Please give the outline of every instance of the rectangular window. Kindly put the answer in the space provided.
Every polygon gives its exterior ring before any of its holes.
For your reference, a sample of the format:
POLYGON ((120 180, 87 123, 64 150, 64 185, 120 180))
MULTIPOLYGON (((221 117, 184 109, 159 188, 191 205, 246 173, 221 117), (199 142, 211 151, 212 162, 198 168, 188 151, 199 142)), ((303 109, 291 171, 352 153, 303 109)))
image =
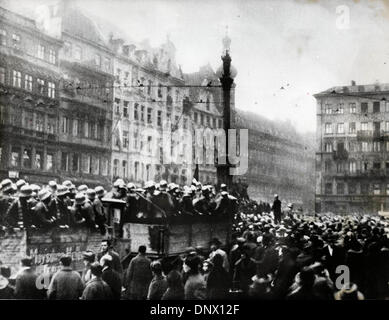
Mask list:
POLYGON ((344 183, 337 183, 337 194, 342 195, 343 195, 345 190, 344 183))
POLYGON ((7 33, 4 29, 0 29, 0 44, 2 45, 6 45, 7 43, 7 33))
POLYGON ((133 147, 136 151, 138 148, 138 136, 139 136, 137 131, 135 131, 133 135, 134 136, 133 143, 133 147))
POLYGON ((342 103, 340 104, 339 105, 337 111, 338 114, 343 114, 344 112, 344 104, 342 103))
POLYGON ((39 44, 38 47, 38 58, 43 59, 45 58, 45 47, 43 45, 39 44))
POLYGON ((17 49, 21 48, 20 47, 21 38, 20 37, 18 34, 13 34, 12 37, 13 47, 17 49))
POLYGON ((21 72, 13 70, 13 86, 16 87, 21 88, 21 72))
POLYGON ((50 49, 49 52, 49 62, 52 64, 56 64, 56 51, 52 49, 50 49))
POLYGON ((356 103, 351 103, 349 104, 350 112, 351 114, 355 114, 356 112, 356 103))
POLYGON ((342 162, 338 162, 337 165, 337 173, 342 173, 344 170, 344 163, 342 162))
POLYGON ((380 142, 378 141, 374 141, 373 144, 373 151, 376 152, 380 152, 381 150, 380 146, 380 142))
POLYGON ((198 115, 195 111, 194 116, 194 121, 197 125, 198 119, 198 115))
POLYGON ((148 108, 147 111, 147 122, 148 124, 152 124, 152 108, 148 108))
POLYGON ((368 123, 366 122, 362 122, 361 125, 361 130, 363 131, 367 131, 368 129, 368 123))
POLYGON ((74 53, 74 57, 75 59, 80 61, 82 58, 82 52, 81 47, 77 46, 75 46, 73 51, 74 53))
POLYGON ((84 136, 85 138, 89 138, 90 137, 89 134, 90 132, 89 129, 90 131, 89 127, 89 123, 90 122, 86 121, 84 123, 84 136))
POLYGON ((356 184, 352 182, 350 182, 348 186, 348 193, 351 194, 355 194, 357 193, 356 184))
POLYGON ((332 114, 332 109, 331 105, 327 104, 325 106, 325 114, 332 114))
POLYGON ((128 110, 129 102, 127 101, 123 101, 123 116, 127 118, 128 118, 128 110))
POLYGON ((123 148, 127 149, 129 145, 129 135, 128 131, 123 131, 123 148))
POLYGON ((50 134, 54 134, 56 125, 56 120, 54 116, 49 115, 48 118, 47 128, 47 132, 50 134))
POLYGON ((349 122, 349 133, 351 134, 355 134, 356 132, 356 124, 355 122, 351 122, 350 124, 349 122))
POLYGON ((69 157, 68 153, 64 152, 62 152, 61 157, 61 170, 64 171, 68 171, 68 161, 69 157))
POLYGON ((374 195, 379 195, 381 192, 380 188, 380 184, 374 184, 374 192, 373 190, 374 195))
POLYGON ((45 90, 45 81, 41 79, 38 78, 37 81, 37 87, 38 91, 40 94, 44 94, 45 90))
POLYGON ((135 102, 134 109, 134 120, 139 120, 139 105, 136 103, 135 102))
POLYGON ((337 126, 337 133, 339 134, 343 134, 344 132, 344 124, 342 123, 338 123, 337 126))
POLYGON ((17 167, 19 166, 20 152, 20 147, 12 147, 11 156, 11 166, 13 167, 17 167))
POLYGON ((78 136, 79 130, 79 124, 77 119, 73 119, 72 135, 74 136, 78 136))
POLYGON ((38 131, 43 132, 44 130, 44 114, 42 113, 37 113, 36 116, 35 126, 35 130, 38 131))
POLYGON ((115 99, 114 106, 115 110, 115 114, 118 115, 120 115, 120 99, 116 98, 115 99))
POLYGON ((325 126, 325 134, 332 134, 332 124, 330 123, 326 123, 325 126))
POLYGON ((200 114, 200 124, 203 125, 204 125, 204 115, 202 114, 200 114))
POLYGON ((25 82, 24 86, 27 91, 32 91, 32 76, 25 74, 25 82))
POLYGON ((51 82, 48 82, 48 97, 53 98, 55 98, 55 84, 51 82))
POLYGON ((332 143, 325 143, 325 152, 332 152, 332 143))
POLYGON ((103 176, 107 176, 108 174, 108 161, 107 159, 103 159, 101 164, 102 168, 101 166, 101 172, 103 176))
POLYGON ((25 150, 24 148, 22 162, 24 168, 31 168, 32 160, 31 150, 30 148, 26 148, 25 150))
POLYGON ((26 112, 23 112, 23 127, 27 129, 33 129, 34 127, 33 117, 33 113, 28 111, 24 111, 26 112))
POLYGON ((380 111, 380 102, 378 101, 374 101, 373 104, 373 113, 379 113, 380 111))
POLYGON ((101 63, 101 58, 99 54, 95 54, 94 59, 95 66, 100 67, 101 63))
POLYGON ((361 104, 361 113, 366 113, 364 114, 368 113, 368 103, 364 102, 362 103, 361 104))
POLYGON ((118 176, 118 170, 119 160, 115 159, 113 162, 113 175, 114 177, 118 176))
POLYGON ((368 142, 362 142, 362 149, 361 147, 363 153, 364 152, 369 152, 370 150, 369 151, 369 146, 368 142))
POLYGON ((5 84, 5 77, 6 71, 4 67, 0 67, 0 83, 5 84))
POLYGON ((46 170, 48 171, 52 171, 54 168, 54 161, 53 163, 54 155, 51 153, 47 153, 46 164, 46 170))
POLYGON ((37 169, 43 169, 43 151, 39 150, 36 150, 35 156, 34 167, 37 169))
POLYGON ((72 161, 72 171, 74 172, 78 172, 79 170, 79 154, 73 154, 72 161))
POLYGON ((183 120, 183 127, 184 129, 188 129, 188 120, 189 119, 185 118, 183 120))
POLYGON ((162 126, 162 111, 158 110, 157 113, 157 126, 162 126))
POLYGON ((356 162, 354 161, 350 161, 349 165, 349 169, 350 173, 355 173, 356 171, 356 162))
POLYGON ((365 183, 362 183, 361 186, 361 194, 368 194, 369 192, 369 185, 365 183))
POLYGON ((141 106, 141 121, 144 122, 145 120, 145 114, 144 116, 145 111, 145 107, 143 106, 141 106))
POLYGON ((127 176, 127 161, 123 160, 122 163, 122 173, 124 178, 128 177, 127 176))
POLYGON ((109 58, 104 58, 104 70, 106 71, 110 71, 111 61, 109 58))
POLYGON ((62 123, 61 127, 62 133, 67 134, 69 129, 69 118, 65 116, 63 116, 62 119, 62 123))

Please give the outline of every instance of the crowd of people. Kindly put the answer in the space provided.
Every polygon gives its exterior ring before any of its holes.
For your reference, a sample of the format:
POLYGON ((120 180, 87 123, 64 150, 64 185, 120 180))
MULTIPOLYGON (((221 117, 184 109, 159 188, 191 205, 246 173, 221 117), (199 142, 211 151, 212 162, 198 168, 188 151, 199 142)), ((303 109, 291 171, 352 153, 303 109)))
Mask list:
POLYGON ((84 252, 84 270, 71 270, 72 261, 70 256, 64 255, 60 260, 61 269, 51 277, 48 288, 37 288, 32 257, 24 258, 14 284, 10 278, 10 269, 1 264, 0 287, 0 298, 33 299, 37 298, 60 299, 106 299, 155 300, 240 299, 335 300, 389 299, 389 224, 383 217, 370 215, 342 215, 328 214, 305 216, 294 211, 292 204, 284 211, 277 194, 272 205, 230 195, 225 185, 221 185, 218 193, 212 186, 203 186, 195 180, 190 187, 181 188, 174 184, 148 182, 142 189, 118 179, 109 193, 101 187, 90 189, 84 185, 77 188, 68 180, 60 185, 52 183, 39 190, 23 181, 18 181, 15 187, 7 179, 1 183, 2 193, 0 201, 3 227, 23 227, 55 225, 66 228, 75 224, 84 224, 105 234, 106 218, 103 213, 101 201, 103 197, 123 200, 126 205, 121 218, 121 223, 125 223, 128 217, 146 218, 150 216, 159 217, 182 215, 200 215, 228 214, 233 216, 231 243, 226 244, 214 238, 208 247, 187 248, 184 254, 172 259, 165 258, 150 260, 146 251, 146 246, 140 246, 138 254, 125 266, 119 254, 114 251, 112 243, 108 240, 102 241, 101 252, 84 252))

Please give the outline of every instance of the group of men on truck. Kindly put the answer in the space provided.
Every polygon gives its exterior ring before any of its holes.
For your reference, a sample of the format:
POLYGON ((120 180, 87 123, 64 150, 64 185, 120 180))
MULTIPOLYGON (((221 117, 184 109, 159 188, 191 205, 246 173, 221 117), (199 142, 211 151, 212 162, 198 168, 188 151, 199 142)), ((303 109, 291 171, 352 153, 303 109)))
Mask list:
POLYGON ((41 187, 35 184, 29 184, 22 179, 14 183, 9 179, 5 179, 1 182, 0 205, 0 230, 12 230, 16 228, 49 229, 54 227, 67 228, 84 226, 96 231, 100 231, 102 235, 106 235, 108 218, 103 206, 103 198, 110 199, 122 200, 124 205, 121 211, 120 225, 137 219, 166 218, 188 215, 192 216, 227 215, 235 212, 237 207, 237 199, 230 195, 225 184, 221 184, 218 194, 214 186, 202 184, 194 179, 191 186, 181 186, 162 180, 158 183, 151 181, 146 182, 143 188, 136 187, 134 183, 125 183, 123 179, 117 179, 114 183, 111 191, 107 192, 102 186, 98 186, 93 189, 84 184, 77 187, 70 180, 64 181, 61 185, 53 181, 41 187))

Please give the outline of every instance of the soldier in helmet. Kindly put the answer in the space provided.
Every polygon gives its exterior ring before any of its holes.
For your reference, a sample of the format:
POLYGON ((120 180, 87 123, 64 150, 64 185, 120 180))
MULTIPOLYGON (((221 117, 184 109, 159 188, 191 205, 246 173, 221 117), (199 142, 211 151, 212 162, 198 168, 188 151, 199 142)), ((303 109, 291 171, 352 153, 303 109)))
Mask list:
POLYGON ((91 229, 92 230, 96 230, 96 225, 95 223, 93 209, 91 204, 89 200, 88 202, 84 193, 78 193, 75 197, 75 203, 73 208, 72 209, 73 213, 73 217, 75 221, 76 224, 81 226, 85 226, 91 229))
POLYGON ((27 182, 25 180, 21 179, 16 182, 17 192, 20 193, 20 191, 23 186, 27 185, 27 182))
POLYGON ((31 205, 28 200, 31 198, 32 192, 31 187, 25 184, 20 189, 19 196, 11 205, 7 211, 6 216, 6 222, 9 227, 16 228, 28 228, 32 226, 32 210, 31 205))
POLYGON ((127 186, 127 191, 126 204, 125 208, 122 213, 122 215, 120 221, 120 230, 122 230, 123 225, 128 222, 129 222, 134 218, 135 218, 137 214, 139 211, 139 195, 137 195, 136 191, 136 187, 134 183, 128 183, 127 186))
POLYGON ((35 225, 39 228, 43 228, 45 229, 53 227, 55 224, 55 220, 51 215, 48 208, 51 198, 52 195, 50 190, 48 189, 42 189, 38 194, 39 201, 36 205, 34 209, 34 215, 33 219, 34 225, 35 225))
POLYGON ((106 227, 105 225, 106 221, 103 208, 103 205, 101 201, 96 195, 96 191, 93 189, 88 189, 86 192, 87 197, 89 200, 91 204, 93 209, 94 217, 95 222, 98 226, 101 234, 104 235, 106 234, 106 227))
POLYGON ((69 191, 67 187, 63 185, 58 185, 57 187, 57 191, 56 204, 58 212, 58 225, 62 228, 68 228, 73 225, 72 217, 71 212, 71 206, 69 205, 68 198, 69 191))
POLYGON ((82 185, 80 185, 77 189, 78 193, 83 193, 85 196, 86 191, 88 190, 88 186, 84 184, 82 185))
POLYGON ((216 206, 215 201, 211 199, 210 194, 210 189, 204 186, 205 187, 202 187, 202 195, 198 198, 193 200, 193 205, 196 210, 202 215, 211 215, 213 212, 216 206))
POLYGON ((68 191, 69 191, 68 196, 68 201, 70 207, 73 203, 76 193, 76 188, 74 184, 69 180, 67 180, 62 183, 63 186, 67 187, 68 191))
POLYGON ((159 190, 160 192, 153 197, 152 201, 155 206, 154 207, 154 212, 153 216, 157 218, 174 215, 178 210, 175 210, 174 203, 172 197, 167 191, 167 183, 165 180, 161 180, 159 184, 159 190))
POLYGON ((138 199, 139 211, 137 215, 137 217, 142 218, 154 217, 154 210, 153 201, 155 194, 155 183, 152 181, 147 181, 145 185, 144 189, 144 193, 142 196, 140 193, 140 198, 138 199))
POLYGON ((11 195, 12 186, 12 182, 10 179, 6 179, 1 182, 1 191, 2 191, 0 195, 0 226, 4 226, 5 224, 5 215, 7 211, 14 199, 11 195))

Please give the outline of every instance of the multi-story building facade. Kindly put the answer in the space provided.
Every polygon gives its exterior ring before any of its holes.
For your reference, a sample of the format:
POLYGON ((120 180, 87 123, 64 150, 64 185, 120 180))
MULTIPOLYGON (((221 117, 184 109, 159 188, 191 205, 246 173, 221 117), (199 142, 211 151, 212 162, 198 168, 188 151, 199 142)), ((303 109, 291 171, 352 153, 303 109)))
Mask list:
POLYGON ((380 210, 388 210, 389 180, 388 176, 389 168, 389 103, 389 84, 357 85, 352 82, 352 86, 334 87, 314 95, 317 101, 316 170, 316 211, 321 212, 343 212, 376 213, 380 210))
POLYGON ((298 134, 291 124, 271 121, 251 112, 237 110, 234 117, 237 128, 248 129, 248 150, 249 154, 248 163, 248 170, 246 174, 236 177, 235 180, 244 182, 248 184, 248 192, 250 197, 258 201, 272 202, 274 194, 278 194, 285 206, 288 203, 293 203, 297 207, 301 207, 306 211, 311 211, 314 207, 314 140, 310 141, 309 136, 305 136, 298 134))
POLYGON ((22 178, 41 183, 46 183, 50 180, 58 178, 58 164, 57 159, 61 153, 60 139, 58 129, 59 103, 59 86, 61 76, 59 66, 58 52, 62 44, 61 40, 51 37, 39 31, 34 21, 0 7, 0 146, 0 170, 1 178, 22 178))

